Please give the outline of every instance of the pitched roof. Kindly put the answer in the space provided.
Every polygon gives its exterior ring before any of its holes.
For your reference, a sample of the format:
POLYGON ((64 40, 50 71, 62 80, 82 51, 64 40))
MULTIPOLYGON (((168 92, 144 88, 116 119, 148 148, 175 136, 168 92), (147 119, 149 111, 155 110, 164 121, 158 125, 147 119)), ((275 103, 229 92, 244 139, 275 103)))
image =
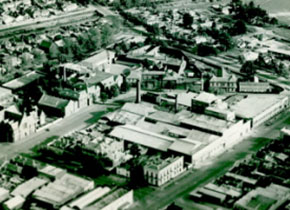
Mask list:
POLYGON ((56 97, 44 94, 43 94, 38 103, 39 105, 46 106, 59 109, 62 109, 68 105, 69 101, 70 100, 63 99, 56 97))
POLYGON ((112 74, 100 71, 96 71, 95 70, 94 75, 91 76, 91 77, 83 79, 85 83, 86 83, 90 86, 92 86, 102 82, 103 81, 109 78, 115 76, 112 74))

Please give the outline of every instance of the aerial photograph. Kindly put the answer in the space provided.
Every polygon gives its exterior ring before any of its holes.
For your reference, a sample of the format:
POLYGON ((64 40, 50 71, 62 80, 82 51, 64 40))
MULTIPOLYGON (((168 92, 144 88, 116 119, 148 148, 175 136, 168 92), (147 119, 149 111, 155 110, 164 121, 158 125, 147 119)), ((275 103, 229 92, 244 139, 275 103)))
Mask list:
POLYGON ((290 210, 290 0, 0 0, 0 210, 290 210))

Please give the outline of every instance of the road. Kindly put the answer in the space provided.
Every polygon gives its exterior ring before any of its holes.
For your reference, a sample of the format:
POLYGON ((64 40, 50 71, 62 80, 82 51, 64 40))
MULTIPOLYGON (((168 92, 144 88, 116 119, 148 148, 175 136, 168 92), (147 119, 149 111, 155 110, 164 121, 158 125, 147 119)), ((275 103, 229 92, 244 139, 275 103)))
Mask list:
POLYGON ((259 150, 262 147, 273 139, 279 137, 279 131, 283 126, 288 125, 286 121, 290 119, 290 113, 288 109, 287 112, 281 114, 278 120, 273 125, 268 127, 264 125, 257 128, 253 131, 252 135, 247 138, 232 149, 224 153, 220 156, 214 159, 214 161, 209 161, 207 165, 204 166, 199 169, 195 169, 186 172, 187 174, 178 180, 175 181, 171 184, 164 188, 160 188, 155 191, 144 196, 144 198, 136 202, 130 209, 133 210, 158 210, 171 203, 175 200, 187 194, 198 187, 203 185, 212 180, 226 173, 228 169, 232 167, 236 161, 245 158, 247 155, 252 154, 259 150))
POLYGON ((116 105, 112 105, 112 102, 121 100, 132 101, 134 100, 135 91, 133 88, 131 91, 125 94, 120 95, 114 99, 108 101, 108 104, 104 105, 99 104, 95 104, 88 107, 80 110, 72 115, 54 124, 49 127, 49 131, 43 130, 31 135, 24 139, 14 143, 0 143, 0 162, 6 159, 9 159, 16 155, 20 153, 29 151, 33 147, 38 144, 39 144, 49 138, 57 136, 62 136, 66 134, 75 130, 80 130, 89 126, 93 124, 106 112, 108 107, 116 107, 116 105))
POLYGON ((97 14, 96 16, 96 12, 97 12, 103 16, 112 16, 117 15, 111 11, 107 8, 99 5, 95 6, 90 5, 88 8, 81 9, 64 14, 63 14, 56 16, 39 18, 30 20, 24 21, 17 23, 1 26, 0 27, 0 37, 5 37, 17 34, 20 34, 33 31, 35 30, 46 29, 54 27, 58 27, 64 25, 68 25, 77 23, 81 21, 93 20, 98 18, 97 14))

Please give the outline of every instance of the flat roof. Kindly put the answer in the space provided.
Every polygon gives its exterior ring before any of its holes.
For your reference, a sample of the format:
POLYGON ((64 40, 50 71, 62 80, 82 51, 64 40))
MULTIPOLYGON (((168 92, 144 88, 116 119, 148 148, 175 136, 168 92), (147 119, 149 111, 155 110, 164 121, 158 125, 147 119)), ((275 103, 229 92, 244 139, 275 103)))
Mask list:
POLYGON ((166 159, 161 159, 160 156, 153 156, 149 158, 150 159, 146 161, 146 163, 145 167, 151 168, 157 170, 161 170, 165 168, 176 161, 180 159, 182 157, 170 157, 166 159))
POLYGON ((14 209, 25 202, 25 199, 23 197, 19 196, 14 196, 16 197, 13 197, 4 203, 5 206, 9 209, 14 209))
POLYGON ((33 82, 42 77, 43 77, 43 75, 38 73, 34 71, 33 71, 31 72, 30 72, 21 77, 17 78, 2 85, 2 86, 12 90, 15 90, 23 87, 33 82))
POLYGON ((162 135, 151 132, 132 125, 126 125, 122 126, 116 126, 110 134, 110 136, 115 137, 121 139, 123 139, 132 143, 140 144, 147 147, 163 151, 167 151, 169 147, 176 139, 172 138, 162 135))
POLYGON ((288 97, 284 96, 271 94, 256 94, 250 95, 250 94, 245 98, 244 98, 236 103, 231 105, 231 110, 232 110, 238 115, 241 117, 248 118, 252 118, 262 113, 266 110, 270 108, 274 105, 281 101, 283 99, 288 97))
POLYGON ((185 93, 179 93, 177 96, 177 100, 178 104, 185 105, 183 106, 191 107, 192 105, 192 99, 198 95, 197 93, 189 92, 185 93))
POLYGON ((217 97, 213 94, 205 92, 202 92, 195 97, 194 98, 193 100, 199 101, 210 104, 211 103, 216 100, 217 100, 217 97))

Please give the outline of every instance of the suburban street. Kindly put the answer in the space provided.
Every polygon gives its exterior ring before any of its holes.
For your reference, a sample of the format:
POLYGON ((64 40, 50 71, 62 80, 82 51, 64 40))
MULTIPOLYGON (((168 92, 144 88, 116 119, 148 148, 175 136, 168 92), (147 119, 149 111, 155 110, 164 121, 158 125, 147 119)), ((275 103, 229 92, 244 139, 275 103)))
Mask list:
POLYGON ((186 172, 186 174, 173 182, 169 185, 164 188, 160 188, 144 196, 144 198, 134 204, 134 206, 130 209, 135 210, 149 209, 156 210, 161 209, 171 203, 175 200, 182 197, 190 192, 195 189, 224 174, 227 170, 233 166, 236 161, 245 158, 247 155, 252 154, 259 150, 262 147, 275 138, 279 137, 279 132, 282 127, 289 124, 290 116, 289 109, 280 115, 275 123, 271 126, 265 126, 263 125, 253 130, 252 135, 248 137, 243 141, 230 150, 216 158, 214 161, 211 160, 204 166, 198 169, 194 169, 186 172))
POLYGON ((49 130, 44 129, 36 133, 31 135, 24 139, 18 142, 12 143, 0 143, 0 162, 6 159, 9 159, 16 155, 20 153, 26 152, 33 147, 49 138, 61 136, 73 131, 80 130, 89 126, 95 123, 102 115, 106 113, 108 107, 117 107, 114 105, 110 105, 111 102, 121 100, 134 100, 135 91, 134 89, 129 92, 125 94, 120 95, 113 100, 109 100, 107 104, 104 105, 100 104, 95 104, 81 110, 68 117, 61 120, 56 123, 49 126, 49 130))

